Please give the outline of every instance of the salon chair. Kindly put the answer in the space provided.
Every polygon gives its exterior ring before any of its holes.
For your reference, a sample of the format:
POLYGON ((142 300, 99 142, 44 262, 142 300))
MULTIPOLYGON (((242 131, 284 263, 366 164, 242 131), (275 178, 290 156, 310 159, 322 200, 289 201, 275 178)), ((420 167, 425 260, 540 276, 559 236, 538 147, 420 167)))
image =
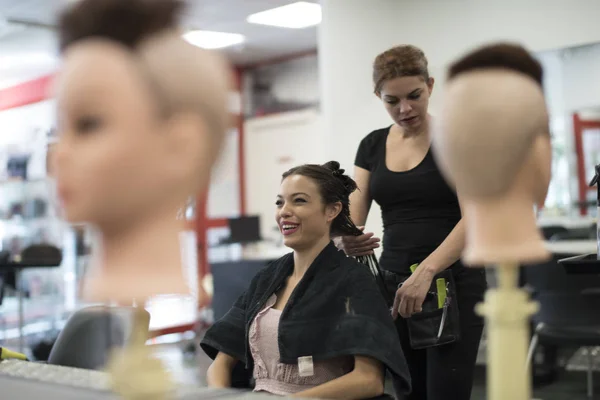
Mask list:
MULTIPOLYGON (((2 306, 5 294, 6 288, 9 287, 16 289, 16 280, 14 271, 10 269, 0 269, 0 306, 2 306)), ((10 253, 4 250, 0 252, 0 265, 4 265, 8 263, 10 259, 10 253)))
MULTIPOLYGON (((564 268, 554 260, 547 263, 528 267, 524 269, 525 279, 532 292, 532 296, 540 305, 540 311, 532 317, 533 325, 533 335, 528 356, 528 364, 532 363, 536 347, 542 345, 574 348, 600 346, 600 296, 596 290, 600 285, 600 277, 587 275, 570 275, 565 272, 564 268)), ((592 353, 588 351, 588 397, 593 397, 592 353)))
MULTIPOLYGON (((133 307, 123 307, 93 306, 80 309, 72 315, 59 335, 50 353, 47 363, 49 364, 96 370, 103 368, 108 360, 111 350, 116 347, 123 347, 130 338, 132 325, 133 307)), ((145 330, 149 330, 150 314, 146 312, 145 330)))

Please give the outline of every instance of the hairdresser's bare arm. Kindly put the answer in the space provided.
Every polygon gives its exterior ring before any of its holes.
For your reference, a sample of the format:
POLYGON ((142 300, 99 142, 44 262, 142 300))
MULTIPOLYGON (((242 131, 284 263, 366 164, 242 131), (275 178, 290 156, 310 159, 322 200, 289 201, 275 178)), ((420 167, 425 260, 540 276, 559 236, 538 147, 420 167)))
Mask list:
POLYGON ((238 360, 233 357, 221 352, 219 352, 207 371, 207 382, 209 387, 216 388, 227 388, 231 387, 231 377, 233 369, 238 361, 238 360))
POLYGON ((354 172, 354 179, 358 188, 350 197, 350 211, 353 222, 358 226, 364 226, 366 222, 372 201, 369 191, 370 171, 367 170, 360 167, 355 167, 354 172))
MULTIPOLYGON (((357 184, 358 188, 350 197, 350 213, 353 221, 362 231, 366 222, 372 201, 369 192, 370 171, 359 167, 355 167, 354 179, 357 184)), ((359 236, 345 236, 335 239, 336 246, 350 256, 359 256, 372 254, 374 249, 379 247, 380 238, 374 237, 373 233, 368 232, 359 236)))

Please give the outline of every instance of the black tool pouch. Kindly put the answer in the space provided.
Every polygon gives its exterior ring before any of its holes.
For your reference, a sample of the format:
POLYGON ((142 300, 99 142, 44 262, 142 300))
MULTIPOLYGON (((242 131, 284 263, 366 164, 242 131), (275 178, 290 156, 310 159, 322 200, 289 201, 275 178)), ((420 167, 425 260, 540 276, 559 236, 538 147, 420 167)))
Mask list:
MULTIPOLYGON (((436 275, 423 303, 421 312, 413 314, 410 318, 405 318, 408 328, 411 346, 413 349, 422 349, 451 343, 460 340, 459 312, 456 293, 456 287, 453 275, 451 270, 447 269, 436 275), (445 280, 446 298, 441 308, 438 300, 438 296, 437 282, 440 278, 445 280)), ((392 307, 395 294, 395 290, 401 287, 405 279, 394 273, 387 271, 383 271, 390 295, 388 298, 389 306, 392 307), (401 282, 394 288, 390 286, 395 282, 401 282)))
POLYGON ((432 282, 432 285, 424 302, 421 312, 413 314, 410 318, 406 319, 409 332, 411 347, 415 349, 420 349, 443 345, 454 342, 460 339, 459 313, 456 294, 456 287, 451 270, 445 270, 435 276, 432 282), (438 300, 437 279, 445 279, 446 298, 441 308, 438 300))

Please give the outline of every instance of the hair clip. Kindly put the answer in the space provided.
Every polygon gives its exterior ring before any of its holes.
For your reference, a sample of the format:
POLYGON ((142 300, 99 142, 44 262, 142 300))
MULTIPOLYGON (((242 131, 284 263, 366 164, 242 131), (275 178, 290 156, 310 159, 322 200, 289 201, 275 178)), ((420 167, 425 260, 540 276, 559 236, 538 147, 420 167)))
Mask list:
POLYGON ((339 169, 332 171, 332 173, 335 177, 339 177, 343 175, 345 171, 346 170, 339 168, 341 169, 339 169))

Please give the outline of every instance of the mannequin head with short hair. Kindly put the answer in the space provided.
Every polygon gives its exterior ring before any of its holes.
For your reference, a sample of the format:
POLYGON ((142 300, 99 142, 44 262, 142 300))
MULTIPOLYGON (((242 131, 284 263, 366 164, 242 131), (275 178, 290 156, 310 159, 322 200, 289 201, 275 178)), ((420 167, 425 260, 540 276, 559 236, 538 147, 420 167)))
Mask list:
POLYGON ((55 173, 66 218, 69 222, 91 224, 98 230, 101 244, 95 247, 99 258, 98 275, 89 281, 91 298, 114 299, 122 296, 141 297, 161 293, 177 293, 188 290, 182 279, 179 234, 185 222, 176 220, 179 209, 185 206, 188 198, 197 195, 207 188, 213 166, 220 152, 230 120, 227 104, 232 75, 228 65, 219 55, 187 43, 178 32, 177 20, 183 4, 180 0, 82 0, 70 6, 62 15, 59 22, 60 47, 65 59, 57 87, 59 138, 54 157, 55 173))
POLYGON ((535 261, 548 257, 535 224, 534 205, 542 206, 545 200, 550 179, 551 149, 548 115, 542 88, 542 67, 523 47, 509 44, 498 44, 480 48, 457 61, 450 68, 441 111, 433 136, 437 159, 446 178, 454 185, 460 197, 467 226, 467 245, 465 256, 467 262, 486 264, 505 261, 535 261))

